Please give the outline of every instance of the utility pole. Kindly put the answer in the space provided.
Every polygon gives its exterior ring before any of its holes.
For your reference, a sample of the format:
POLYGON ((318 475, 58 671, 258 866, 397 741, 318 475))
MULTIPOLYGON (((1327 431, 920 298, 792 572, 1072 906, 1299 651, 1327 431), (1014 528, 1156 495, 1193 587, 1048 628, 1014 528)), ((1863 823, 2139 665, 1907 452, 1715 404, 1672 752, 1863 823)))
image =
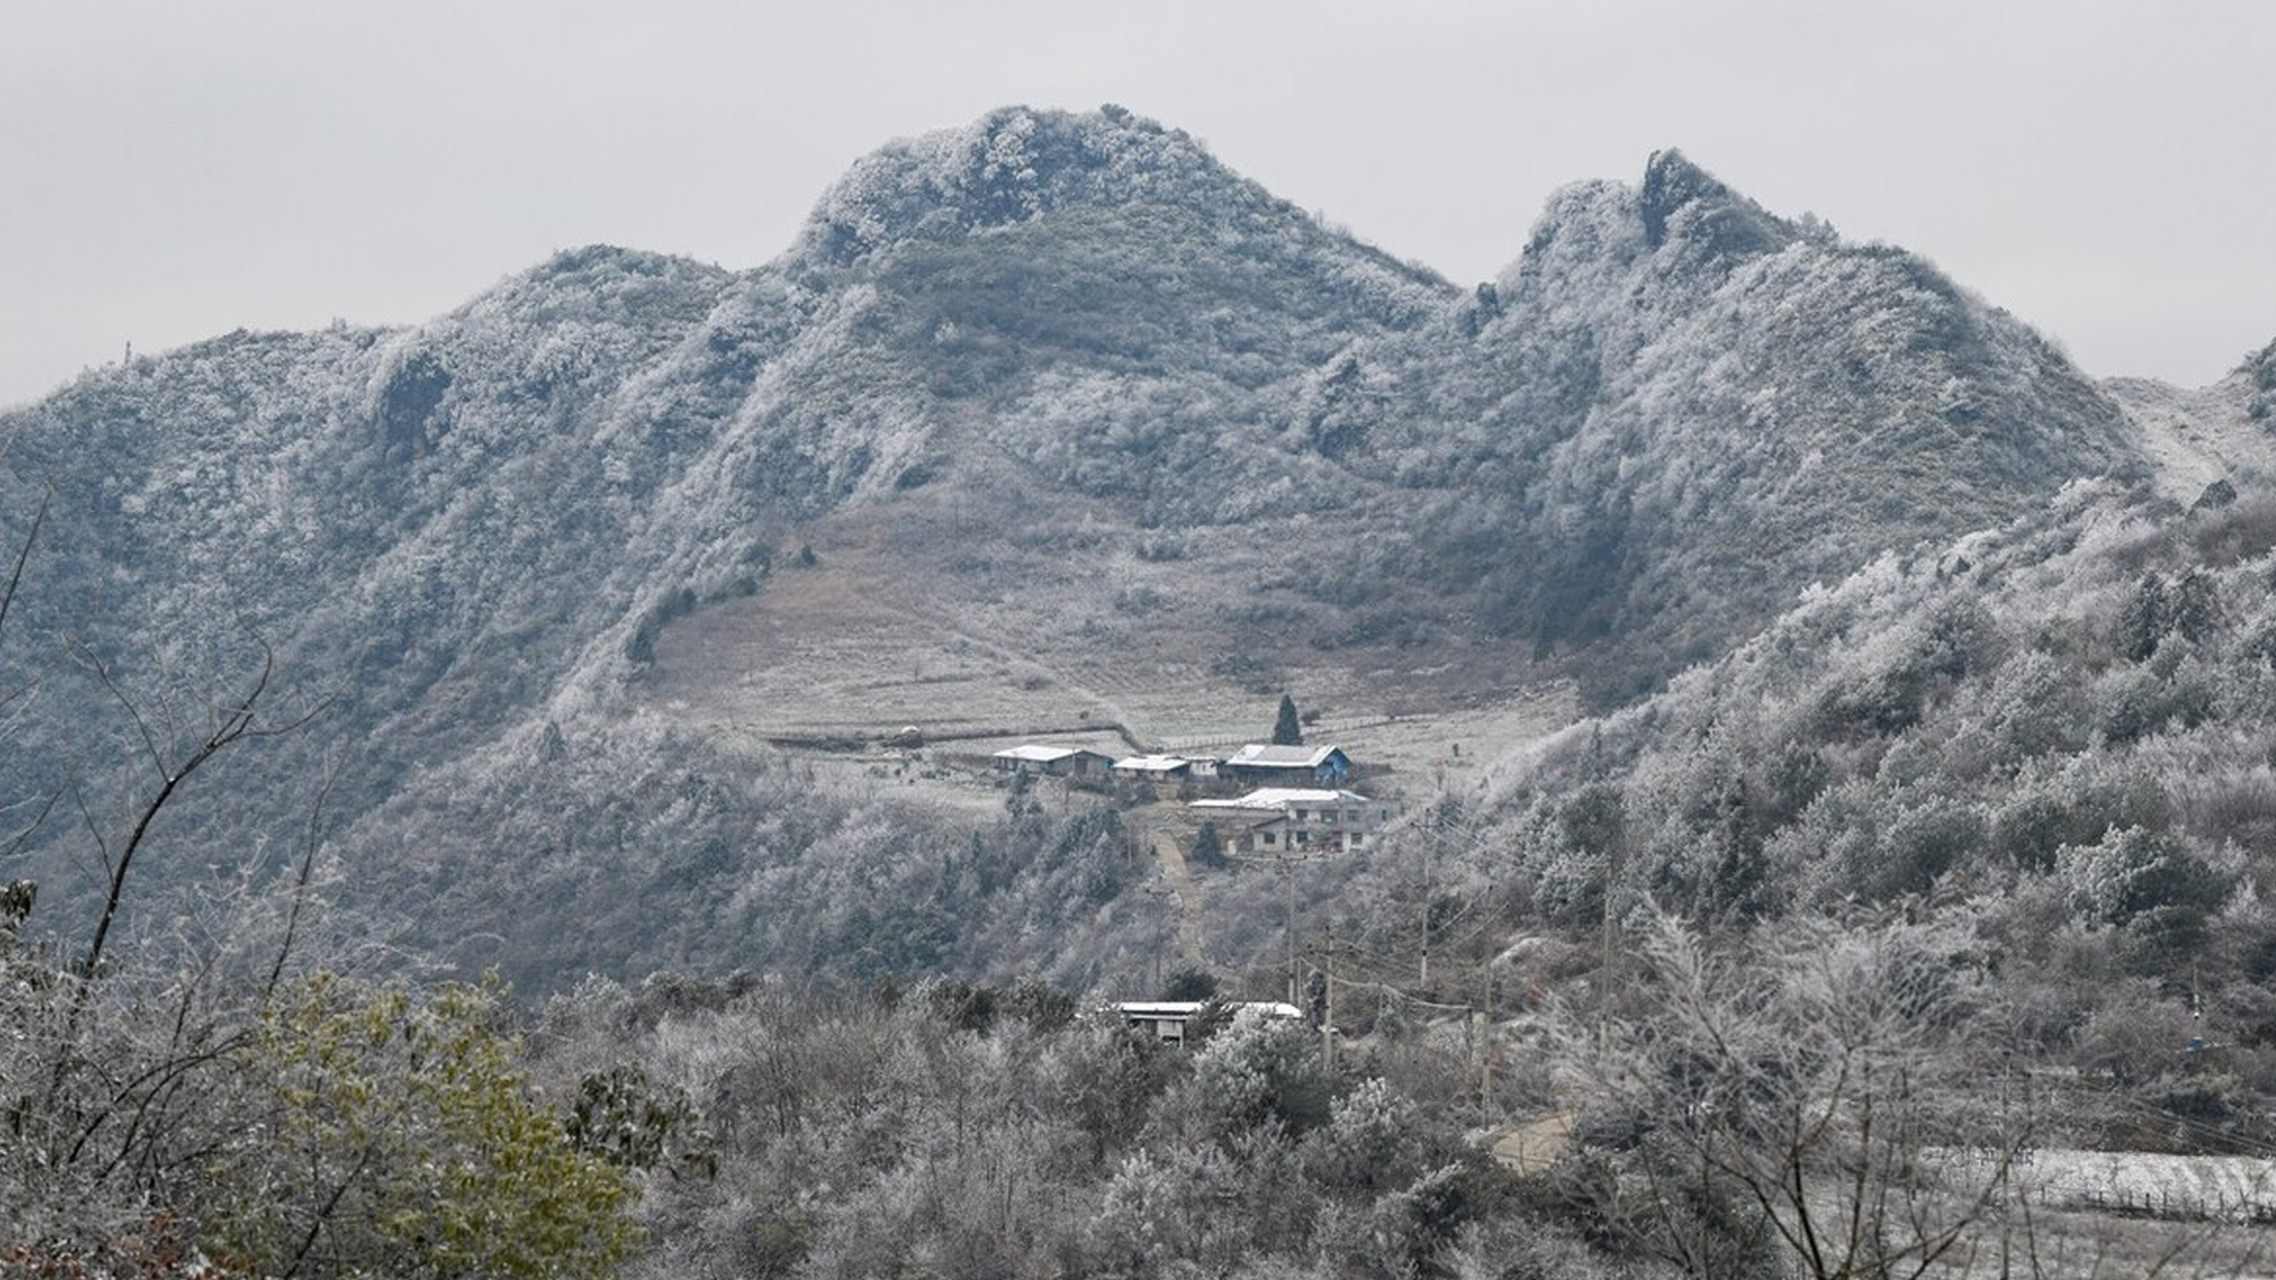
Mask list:
POLYGON ((1430 979, 1429 969, 1430 955, 1430 922, 1432 899, 1430 841, 1424 841, 1422 859, 1421 943, 1418 976, 1418 988, 1428 991, 1430 979))
MULTIPOLYGON (((1490 943, 1483 948, 1485 988, 1484 997, 1484 1021, 1481 1031, 1482 1048, 1479 1061, 1479 1093, 1481 1114, 1493 1119, 1495 1110, 1492 1104, 1492 1068, 1496 1035, 1497 957, 1490 943)), ((1498 900, 1496 894, 1496 864, 1488 859, 1486 904, 1491 908, 1498 900)))
POLYGON ((1599 994, 1600 1039, 1608 1043, 1609 1014, 1614 986, 1617 955, 1615 944, 1615 896, 1622 875, 1626 839, 1625 823, 1613 834, 1607 854, 1608 867, 1603 893, 1602 916, 1602 955, 1601 976, 1602 990, 1599 994))
POLYGON ((1156 944, 1153 950, 1153 976, 1152 991, 1157 998, 1163 990, 1162 954, 1166 946, 1168 913, 1174 901, 1174 886, 1170 886, 1168 893, 1164 895, 1164 909, 1156 915, 1156 944))
POLYGON ((1335 1067, 1335 1035, 1334 999, 1336 980, 1333 970, 1334 951, 1332 915, 1327 926, 1325 952, 1321 969, 1323 980, 1325 1006, 1322 1020, 1323 1060, 1332 1078, 1335 1067))
POLYGON ((1495 1110, 1492 1103, 1492 1070, 1496 1029, 1496 994, 1497 976, 1489 960, 1486 976, 1485 1007, 1481 1039, 1482 1044, 1479 1066, 1479 1082, 1481 1114, 1491 1119, 1495 1110))
POLYGON ((1286 937, 1286 960, 1288 972, 1288 1003, 1300 1008, 1299 977, 1296 954, 1296 902, 1292 856, 1284 852, 1281 857, 1286 893, 1285 931, 1286 937))

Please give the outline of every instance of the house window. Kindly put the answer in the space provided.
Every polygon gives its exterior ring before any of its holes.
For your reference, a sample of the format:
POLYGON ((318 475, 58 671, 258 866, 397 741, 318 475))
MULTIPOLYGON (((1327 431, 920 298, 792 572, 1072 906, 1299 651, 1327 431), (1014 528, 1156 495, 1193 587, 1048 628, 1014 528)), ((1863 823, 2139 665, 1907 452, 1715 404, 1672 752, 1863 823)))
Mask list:
POLYGON ((1300 830, 1293 833, 1293 843, 1300 845, 1304 845, 1308 844, 1308 832, 1300 830))
POLYGON ((1277 844, 1277 838, 1275 834, 1271 832, 1265 832, 1260 834, 1260 843, 1265 846, 1269 847, 1277 844))

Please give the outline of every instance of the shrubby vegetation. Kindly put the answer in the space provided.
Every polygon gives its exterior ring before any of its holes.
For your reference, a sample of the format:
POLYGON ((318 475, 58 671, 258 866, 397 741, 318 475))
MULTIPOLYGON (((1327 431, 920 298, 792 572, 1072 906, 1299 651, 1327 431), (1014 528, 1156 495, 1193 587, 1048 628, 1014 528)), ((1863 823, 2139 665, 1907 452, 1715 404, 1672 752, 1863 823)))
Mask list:
POLYGON ((637 721, 603 734, 536 733, 517 754, 489 761, 454 787, 391 803, 341 840, 351 850, 383 837, 417 853, 363 861, 370 871, 344 893, 357 910, 401 921, 404 941, 471 970, 494 965, 530 993, 549 991, 587 972, 631 978, 659 969, 750 969, 866 981, 947 971, 979 977, 1031 970, 1077 988, 1138 973, 1161 904, 1124 892, 1147 868, 1112 807, 1094 803, 1045 806, 1013 791, 1002 816, 965 821, 894 798, 870 775, 839 778, 781 757, 730 755, 696 735, 637 721), (477 919, 489 932, 472 937, 462 931, 477 919), (489 833, 469 845, 462 832, 489 833))
POLYGON ((1482 1005, 1488 974, 1544 986, 1600 978, 1654 909, 1681 914, 1725 947, 1773 947, 1811 918, 1887 916, 1935 923, 1934 963, 1963 968, 2004 1013, 1992 1058, 2102 1082, 2041 1127, 2039 1142, 2199 1151, 2261 1151, 2269 1135, 2248 1095, 2276 1095, 2276 1024, 2261 990, 2276 926, 2265 906, 2276 870, 2276 789, 2266 745, 2276 734, 2276 673, 2266 641, 2276 615, 2276 518, 2264 493, 2189 513, 2112 488, 2088 488, 2009 528, 1882 561, 1833 588, 1815 590, 1763 634, 1632 710, 1570 729, 1506 777, 1489 801, 1406 831, 1403 844, 1344 888, 1350 918, 1337 929, 1384 951, 1411 937, 1421 884, 1444 915, 1493 920, 1462 965, 1456 928, 1442 943, 1441 989, 1482 1005), (1536 929, 1579 947, 1485 963, 1509 937, 1536 929), (1428 857, 1433 875, 1418 883, 1413 860, 1428 857))
POLYGON ((2039 1137, 2034 1105, 2016 1079, 1984 1078, 1983 1067, 1998 1058, 2004 1018, 1968 940, 1928 926, 1796 918, 1784 930, 1710 943, 1668 917, 1645 922, 1630 986, 1589 1015, 1561 1009, 1563 1092, 1577 1107, 1578 1155, 1563 1173, 1610 1236, 1689 1275, 1913 1276, 1964 1258, 1992 1211, 2021 1196, 2018 1163, 2039 1137), (1956 1182, 1931 1153, 1968 1152, 1971 1176, 1956 1182))
POLYGON ((57 970, 34 955, 0 955, 11 981, 0 993, 0 1082, 6 1134, 0 1146, 0 1274, 34 1276, 406 1275, 484 1277, 613 1275, 635 1246, 634 1181, 615 1163, 574 1143, 556 1110, 536 1094, 494 989, 360 981, 317 970, 261 985, 227 969, 164 975, 133 964, 94 980, 57 970))
MULTIPOLYGON (((87 731, 62 782, 5 808, 0 848, 13 863, 59 808, 73 811, 101 878, 100 911, 86 935, 32 925, 38 882, 17 879, 0 888, 0 1224, 0 1274, 35 1276, 419 1275, 552 1277, 612 1275, 634 1244, 633 1184, 571 1131, 531 1089, 495 983, 420 985, 400 975, 348 977, 330 964, 360 959, 325 921, 316 832, 280 876, 260 857, 246 861, 233 888, 184 891, 179 849, 153 835, 176 825, 237 758, 318 721, 277 679, 276 652, 255 637, 221 660, 254 655, 254 674, 210 688, 169 688, 80 642, 67 646, 80 676, 108 694, 120 729, 87 731), (100 788, 118 788, 117 819, 100 788)), ((14 623, 48 510, 42 504, 18 539, 0 593, 0 623, 14 623)), ((4 705, 20 705, 60 679, 35 665, 11 663, 4 705)), ((13 720, 0 719, 0 747, 22 752, 13 720)), ((160 675, 181 676, 161 655, 160 675)))
POLYGON ((651 1175, 642 1213, 656 1248, 633 1268, 633 1275, 1176 1275, 1233 1269, 1261 1275, 1499 1274, 1509 1266, 1550 1266, 1563 1275, 1615 1274, 1458 1134, 1444 1098, 1418 1099, 1362 1070, 1329 1071, 1309 1025, 1238 1014, 1190 1051, 1170 1048, 1029 983, 990 990, 937 981, 869 996, 831 996, 778 981, 712 986, 657 978, 634 990, 598 981, 551 1001, 536 1026, 537 1070, 562 1088, 600 1072, 629 1072, 693 1106, 715 1176, 651 1175))

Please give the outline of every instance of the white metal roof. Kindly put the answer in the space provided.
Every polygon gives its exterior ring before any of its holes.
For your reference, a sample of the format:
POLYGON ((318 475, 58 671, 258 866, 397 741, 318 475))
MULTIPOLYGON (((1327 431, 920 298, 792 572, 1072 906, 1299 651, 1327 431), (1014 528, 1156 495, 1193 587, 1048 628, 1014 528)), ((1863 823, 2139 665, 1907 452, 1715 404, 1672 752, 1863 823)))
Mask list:
POLYGON ((1039 763, 1052 763, 1078 754, 1077 749, 1035 744, 1023 744, 1018 746, 993 753, 996 759, 1009 759, 1039 763))
POLYGON ((1226 761, 1227 765, 1237 766, 1307 768, 1317 768, 1339 749, 1333 745, 1316 747, 1293 745, 1247 744, 1226 761))
POLYGON ((1125 1001, 1114 1005, 1117 1011, 1130 1016, 1174 1017, 1189 1016, 1199 1012, 1204 1006, 1204 1002, 1194 1001, 1125 1001))
MULTIPOLYGON (((1126 1001, 1117 1003, 1114 1008, 1125 1016, 1138 1017, 1190 1017, 1198 1013, 1206 1006, 1206 1002, 1192 1001, 1126 1001)), ((1284 1002, 1247 1001, 1230 1003, 1228 1007, 1235 1011, 1256 1010, 1266 1017, 1300 1018, 1303 1012, 1294 1005, 1284 1002)))
POLYGON ((1301 805, 1339 805, 1349 803, 1372 803, 1368 798, 1347 790, 1267 787, 1254 790, 1234 799, 1195 800, 1190 807, 1277 811, 1301 805))
POLYGON ((1145 755, 1125 758, 1114 762, 1113 768, 1118 771, 1165 773, 1190 766, 1191 761, 1183 757, 1163 755, 1145 755))

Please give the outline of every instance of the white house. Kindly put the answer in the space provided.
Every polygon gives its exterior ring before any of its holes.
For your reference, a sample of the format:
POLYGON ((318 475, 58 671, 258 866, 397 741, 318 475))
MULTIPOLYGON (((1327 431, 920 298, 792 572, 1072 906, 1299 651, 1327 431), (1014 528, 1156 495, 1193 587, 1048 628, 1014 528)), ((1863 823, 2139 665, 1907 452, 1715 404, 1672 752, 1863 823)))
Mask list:
MULTIPOLYGON (((1119 1003, 1113 1007, 1130 1025, 1147 1031, 1163 1043, 1181 1045, 1186 1041, 1189 1023, 1208 1005, 1195 1001, 1131 1001, 1119 1003)), ((1236 1014, 1245 1010, 1257 1010, 1260 1017, 1299 1019, 1303 1014, 1296 1006, 1283 1002, 1236 1002, 1227 1007, 1236 1014)))
POLYGON ((1361 847, 1400 814, 1397 804, 1374 800, 1349 790, 1270 787, 1257 789, 1235 799, 1195 800, 1188 808, 1217 824, 1228 852, 1268 853, 1313 852, 1347 852, 1361 847))
POLYGON ((1150 784, 1158 795, 1170 795, 1193 776, 1192 762, 1186 758, 1166 755, 1143 755, 1117 759, 1112 766, 1112 773, 1117 781, 1142 782, 1150 784))
POLYGON ((1112 758, 1101 753, 1085 749, 1033 744, 1022 745, 993 753, 992 760, 996 769, 1007 772, 1062 777, 1104 777, 1113 763, 1112 758))

